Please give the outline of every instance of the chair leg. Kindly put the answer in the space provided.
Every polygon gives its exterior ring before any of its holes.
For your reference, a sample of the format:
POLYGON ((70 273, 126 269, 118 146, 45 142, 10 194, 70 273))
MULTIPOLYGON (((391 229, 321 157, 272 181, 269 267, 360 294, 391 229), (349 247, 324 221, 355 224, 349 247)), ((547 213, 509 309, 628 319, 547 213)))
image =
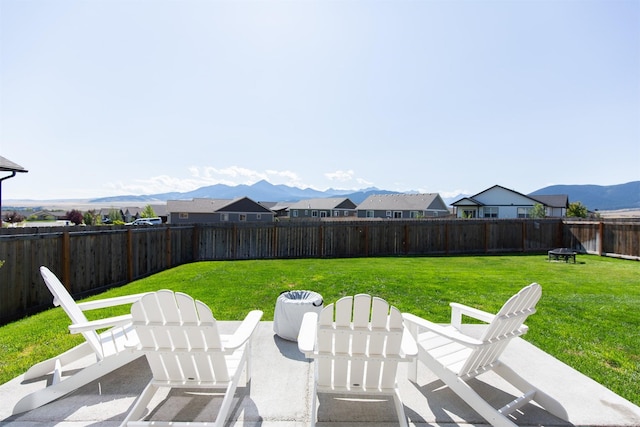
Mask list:
POLYGON ((246 362, 245 386, 251 379, 252 371, 252 359, 251 355, 252 347, 252 338, 250 338, 245 345, 243 358, 245 358, 246 362))
MULTIPOLYGON (((239 382, 242 372, 243 361, 239 362, 237 370, 232 378, 225 391, 225 395, 215 422, 215 427, 223 427, 227 419, 228 415, 231 405, 233 399, 235 395, 235 391, 239 382)), ((242 357, 247 359, 246 347, 245 352, 242 357)))
POLYGON ((442 376, 438 375, 445 383, 448 386, 472 408, 494 427, 518 427, 516 423, 511 422, 507 417, 499 413, 498 410, 491 405, 485 400, 465 381, 453 375, 447 373, 442 376))
POLYGON ((310 427, 315 427, 316 423, 317 416, 316 411, 317 413, 317 401, 318 397, 315 388, 314 391, 311 396, 310 420, 310 427))
POLYGON ((400 392, 396 389, 394 394, 393 396, 396 410, 398 418, 399 424, 402 427, 408 427, 408 424, 406 415, 404 411, 404 407, 401 399, 399 393, 400 392))
POLYGON ((123 352, 118 355, 103 360, 87 367, 69 377, 64 378, 57 383, 40 390, 34 392, 22 398, 14 407, 13 414, 17 414, 31 410, 46 404, 63 396, 85 385, 142 356, 143 354, 123 352))
POLYGON ((525 380, 511 368, 503 364, 500 364, 493 370, 499 375, 515 387, 526 395, 531 395, 531 399, 528 399, 536 402, 548 412, 563 420, 568 421, 568 415, 564 407, 556 400, 531 384, 525 380))
POLYGON ((122 423, 120 427, 126 427, 129 422, 134 422, 139 421, 142 417, 148 405, 152 398, 159 389, 159 387, 153 384, 153 380, 151 380, 145 388, 141 394, 136 400, 132 408, 122 423))
POLYGON ((94 352, 90 345, 86 342, 85 342, 61 354, 54 357, 38 363, 29 368, 24 375, 24 380, 29 380, 41 377, 54 371, 55 365, 57 361, 63 366, 82 358, 94 352))

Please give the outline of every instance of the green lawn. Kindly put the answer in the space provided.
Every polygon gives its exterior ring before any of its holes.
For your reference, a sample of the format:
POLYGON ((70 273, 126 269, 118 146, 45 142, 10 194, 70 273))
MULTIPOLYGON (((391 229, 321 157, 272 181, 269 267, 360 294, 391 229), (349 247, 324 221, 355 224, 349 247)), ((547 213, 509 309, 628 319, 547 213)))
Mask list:
MULTIPOLYGON (((536 314, 528 319, 530 330, 525 339, 640 406, 640 262, 579 254, 577 265, 546 261, 546 255, 495 256, 276 260, 200 262, 174 268, 105 293, 101 297, 121 295, 165 288, 188 293, 210 305, 219 320, 240 320, 251 308, 264 310, 263 320, 272 320, 276 298, 282 290, 303 289, 317 291, 329 303, 345 295, 368 293, 384 298, 401 309, 440 323, 448 321, 450 301, 462 302, 491 312, 497 311, 505 300, 524 286, 534 281, 542 284, 543 294, 536 314)), ((55 308, 0 328, 0 384, 23 372, 33 363, 59 353, 82 340, 67 333, 68 321, 61 309, 55 308)), ((110 314, 123 313, 111 309, 110 314)))

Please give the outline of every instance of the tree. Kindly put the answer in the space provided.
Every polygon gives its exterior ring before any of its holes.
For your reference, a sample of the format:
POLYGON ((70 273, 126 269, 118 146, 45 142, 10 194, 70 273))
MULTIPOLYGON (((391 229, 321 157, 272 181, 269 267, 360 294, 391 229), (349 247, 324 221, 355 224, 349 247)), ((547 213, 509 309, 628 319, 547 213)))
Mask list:
POLYGON ((109 219, 109 223, 112 224, 123 224, 123 218, 121 213, 120 210, 116 209, 110 209, 108 217, 109 219))
POLYGON ((66 218, 70 221, 76 225, 82 224, 84 219, 83 216, 82 212, 79 211, 75 209, 71 209, 73 210, 66 212, 66 218))
POLYGON ((546 211, 545 207, 541 204, 540 203, 536 203, 530 212, 530 217, 533 218, 545 218, 546 216, 546 211))
POLYGON ((154 210, 151 205, 146 205, 142 211, 141 213, 141 217, 144 218, 151 218, 156 217, 156 215, 154 210))
POLYGON ((97 214, 95 210, 90 210, 86 212, 85 213, 83 217, 84 223, 87 225, 96 225, 97 223, 97 214))
POLYGON ((15 211, 8 213, 4 215, 3 221, 9 223, 19 223, 25 220, 25 217, 15 211))
POLYGON ((573 202, 569 204, 569 208, 567 210, 567 216, 570 217, 586 218, 588 213, 587 209, 581 202, 577 201, 578 202, 573 202))

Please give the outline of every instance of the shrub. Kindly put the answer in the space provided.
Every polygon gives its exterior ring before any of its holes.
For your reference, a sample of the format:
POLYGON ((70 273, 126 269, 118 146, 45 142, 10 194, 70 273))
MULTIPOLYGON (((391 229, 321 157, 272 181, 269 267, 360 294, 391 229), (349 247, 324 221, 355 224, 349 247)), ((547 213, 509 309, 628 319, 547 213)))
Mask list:
POLYGON ((19 223, 24 221, 25 217, 15 211, 8 213, 4 215, 3 221, 6 222, 14 224, 15 223, 19 223))
POLYGON ((587 209, 581 202, 577 201, 577 202, 571 202, 567 211, 567 216, 570 217, 586 218, 588 213, 587 209))
POLYGON ((72 210, 67 212, 66 215, 67 219, 76 225, 82 224, 83 222, 83 214, 79 211, 74 209, 72 210))
POLYGON ((156 215, 154 209, 150 206, 152 205, 146 205, 142 211, 141 213, 141 217, 144 218, 151 218, 156 217, 156 215))

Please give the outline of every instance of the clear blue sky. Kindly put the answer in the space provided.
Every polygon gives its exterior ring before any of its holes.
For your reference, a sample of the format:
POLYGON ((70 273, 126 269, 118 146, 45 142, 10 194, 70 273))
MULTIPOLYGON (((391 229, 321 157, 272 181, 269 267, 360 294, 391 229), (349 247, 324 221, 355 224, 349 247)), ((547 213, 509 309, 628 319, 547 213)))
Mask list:
POLYGON ((358 189, 373 186, 388 190, 438 192, 445 197, 460 193, 473 194, 498 184, 526 194, 551 184, 619 184, 640 179, 640 0, 561 1, 315 1, 93 0, 89 1, 0 0, 0 154, 30 171, 2 183, 2 199, 79 198, 189 190, 214 183, 251 184, 261 179, 300 187, 358 189))

